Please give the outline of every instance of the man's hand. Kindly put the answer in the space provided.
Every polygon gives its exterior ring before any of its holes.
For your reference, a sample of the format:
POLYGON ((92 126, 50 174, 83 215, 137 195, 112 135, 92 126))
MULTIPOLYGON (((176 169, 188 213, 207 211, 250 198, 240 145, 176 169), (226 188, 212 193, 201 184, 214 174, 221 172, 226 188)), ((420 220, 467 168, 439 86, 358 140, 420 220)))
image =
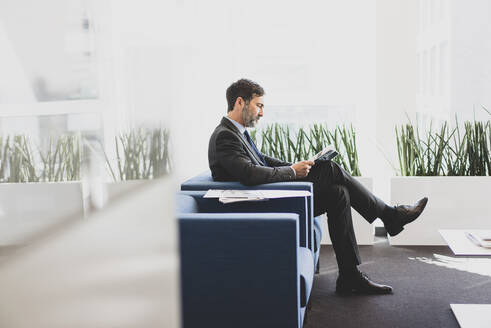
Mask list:
POLYGON ((316 164, 312 161, 301 161, 296 163, 291 166, 295 171, 297 179, 298 178, 302 178, 307 176, 308 175, 311 168, 311 166, 315 165, 316 164))

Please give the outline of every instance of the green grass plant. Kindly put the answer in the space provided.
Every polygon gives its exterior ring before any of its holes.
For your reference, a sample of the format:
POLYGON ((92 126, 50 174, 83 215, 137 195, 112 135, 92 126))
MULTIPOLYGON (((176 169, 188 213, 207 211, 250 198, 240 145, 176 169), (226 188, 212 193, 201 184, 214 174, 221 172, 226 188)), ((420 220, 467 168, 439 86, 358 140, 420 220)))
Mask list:
POLYGON ((455 127, 451 128, 449 122, 444 122, 438 130, 433 130, 431 123, 429 129, 421 136, 417 127, 410 123, 395 128, 399 163, 399 174, 403 176, 480 176, 491 175, 491 125, 490 121, 483 122, 479 121, 464 121, 463 132, 456 118, 455 127))
POLYGON ((9 146, 9 141, 10 137, 8 136, 6 137, 0 137, 0 183, 2 182, 6 182, 8 178, 7 172, 9 152, 10 147, 9 146))
POLYGON ((356 145, 356 135, 352 125, 340 125, 330 130, 326 124, 315 124, 294 129, 285 124, 273 123, 262 128, 251 131, 251 137, 263 154, 292 163, 307 159, 329 145, 331 145, 340 153, 334 160, 354 176, 361 176, 356 145))
POLYGON ((39 178, 36 173, 35 163, 34 161, 33 154, 29 137, 24 135, 17 135, 12 138, 12 142, 9 147, 8 160, 8 164, 9 172, 7 182, 38 182, 39 178))
POLYGON ((42 170, 40 174, 40 181, 46 181, 58 182, 61 181, 73 181, 80 180, 81 162, 81 145, 79 136, 71 135, 72 136, 66 135, 54 139, 49 137, 47 148, 45 151, 39 150, 39 154, 42 162, 42 170))
MULTIPOLYGON (((149 129, 138 128, 126 132, 122 132, 120 135, 115 137, 116 160, 120 181, 156 178, 167 174, 171 171, 171 166, 169 146, 169 131, 163 128, 149 129)), ((108 166, 111 167, 108 160, 108 166)))
POLYGON ((80 174, 81 157, 80 148, 80 138, 77 136, 62 136, 49 139, 47 148, 43 150, 38 146, 33 151, 33 143, 29 137, 25 135, 14 135, 0 138, 0 182, 20 183, 31 182, 50 182, 69 181, 80 180, 80 174))

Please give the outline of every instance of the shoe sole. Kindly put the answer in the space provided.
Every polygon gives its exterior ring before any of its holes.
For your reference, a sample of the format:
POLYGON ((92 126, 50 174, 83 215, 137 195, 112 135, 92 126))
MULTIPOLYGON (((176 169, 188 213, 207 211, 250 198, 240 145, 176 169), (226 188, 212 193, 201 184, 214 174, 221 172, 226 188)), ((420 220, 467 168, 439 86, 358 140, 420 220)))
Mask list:
POLYGON ((336 290, 335 293, 339 296, 347 296, 366 295, 388 295, 393 294, 393 290, 388 291, 372 292, 365 292, 353 290, 344 290, 340 291, 336 290))

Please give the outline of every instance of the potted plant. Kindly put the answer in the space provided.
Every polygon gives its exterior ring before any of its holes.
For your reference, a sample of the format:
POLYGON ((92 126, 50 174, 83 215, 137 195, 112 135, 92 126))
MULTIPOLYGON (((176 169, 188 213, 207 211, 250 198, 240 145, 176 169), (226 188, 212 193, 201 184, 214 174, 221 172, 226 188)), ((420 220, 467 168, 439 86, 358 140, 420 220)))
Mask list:
POLYGON ((34 151, 33 144, 28 136, 22 135, 0 137, 0 245, 9 245, 24 244, 28 238, 54 225, 64 221, 74 213, 83 212, 82 191, 80 180, 80 138, 76 136, 61 136, 57 138, 50 138, 44 147, 38 146, 34 151))
POLYGON ((166 175, 171 171, 170 146, 170 134, 168 129, 164 128, 147 129, 141 128, 126 131, 121 133, 115 137, 115 151, 116 157, 110 160, 105 152, 104 154, 107 166, 113 181, 107 184, 108 199, 111 199, 116 195, 126 191, 148 180, 160 177, 166 175))
POLYGON ((429 197, 429 203, 420 218, 406 227, 404 232, 395 237, 390 237, 390 245, 446 245, 438 232, 441 229, 491 229, 491 204, 490 200, 491 182, 491 121, 483 122, 476 121, 465 122, 462 129, 457 120, 453 128, 445 121, 438 130, 433 130, 431 126, 426 132, 420 134, 420 130, 411 124, 407 124, 396 128, 396 132, 400 169, 399 176, 391 179, 391 201, 393 205, 412 203, 423 195, 429 197))

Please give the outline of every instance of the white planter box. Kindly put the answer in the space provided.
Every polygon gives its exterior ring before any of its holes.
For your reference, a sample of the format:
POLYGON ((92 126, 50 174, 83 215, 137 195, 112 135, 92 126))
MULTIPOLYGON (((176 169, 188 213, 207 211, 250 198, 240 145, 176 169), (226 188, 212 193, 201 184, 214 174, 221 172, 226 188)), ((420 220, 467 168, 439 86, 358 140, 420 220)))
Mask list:
POLYGON ((180 302, 179 245, 177 221, 175 217, 174 204, 175 189, 169 177, 150 184, 99 211, 95 212, 88 218, 52 235, 34 247, 17 253, 14 261, 0 267, 0 315, 2 328, 21 327, 163 327, 174 328, 181 327, 180 302))
POLYGON ((491 229, 491 177, 393 177, 391 181, 391 201, 392 205, 403 204, 412 204, 424 196, 428 196, 429 200, 426 209, 418 219, 412 223, 405 226, 405 229, 398 236, 390 238, 390 245, 447 245, 438 232, 439 229, 491 229))
MULTIPOLYGON (((356 210, 352 209, 352 217, 354 230, 358 245, 374 245, 374 225, 367 222, 356 210)), ((332 244, 330 238, 328 228, 326 215, 323 215, 324 219, 322 221, 322 245, 328 245, 332 244)), ((371 191, 373 190, 373 179, 365 177, 356 177, 357 180, 368 189, 371 191)))
POLYGON ((17 245, 25 245, 28 239, 42 232, 53 226, 74 218, 71 214, 83 214, 83 206, 82 187, 80 182, 61 182, 57 183, 0 183, 0 246, 17 245))
POLYGON ((133 180, 113 182, 109 182, 105 184, 107 195, 107 201, 111 201, 119 196, 131 191, 132 189, 137 188, 138 188, 144 184, 152 180, 147 180, 143 179, 141 180, 133 180))

